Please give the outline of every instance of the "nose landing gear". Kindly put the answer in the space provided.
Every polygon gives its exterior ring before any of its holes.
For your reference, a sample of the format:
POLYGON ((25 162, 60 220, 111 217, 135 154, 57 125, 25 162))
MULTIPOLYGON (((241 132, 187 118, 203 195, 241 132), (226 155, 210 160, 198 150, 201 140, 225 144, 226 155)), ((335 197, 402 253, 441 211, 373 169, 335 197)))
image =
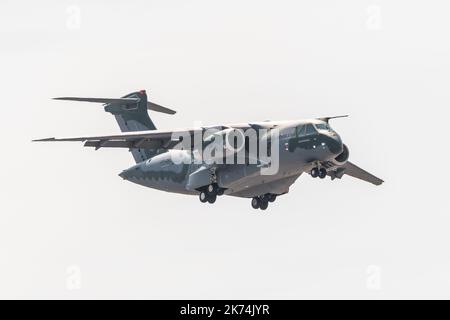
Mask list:
POLYGON ((327 172, 325 168, 314 167, 311 171, 310 173, 313 178, 320 177, 318 178, 323 179, 327 176, 327 172))

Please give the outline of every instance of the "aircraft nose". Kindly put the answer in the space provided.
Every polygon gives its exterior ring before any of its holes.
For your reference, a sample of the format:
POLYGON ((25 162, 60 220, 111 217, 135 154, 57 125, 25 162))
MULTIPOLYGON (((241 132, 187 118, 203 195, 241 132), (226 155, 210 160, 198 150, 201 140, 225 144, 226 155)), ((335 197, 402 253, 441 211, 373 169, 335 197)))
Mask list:
POLYGON ((341 139, 339 135, 337 134, 331 134, 333 135, 329 135, 328 144, 327 142, 330 151, 334 154, 340 154, 343 150, 343 144, 341 139))

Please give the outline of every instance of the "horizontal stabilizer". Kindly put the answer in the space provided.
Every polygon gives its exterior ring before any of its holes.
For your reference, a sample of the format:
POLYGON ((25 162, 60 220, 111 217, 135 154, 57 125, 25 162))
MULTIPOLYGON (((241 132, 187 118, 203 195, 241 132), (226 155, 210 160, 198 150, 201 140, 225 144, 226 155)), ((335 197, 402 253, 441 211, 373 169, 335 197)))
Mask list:
MULTIPOLYGON (((56 100, 77 101, 85 102, 89 102, 109 104, 113 104, 126 105, 135 104, 140 102, 140 98, 97 98, 75 97, 58 97, 52 99, 56 100)), ((158 112, 162 113, 171 114, 175 114, 176 111, 148 101, 147 104, 147 109, 158 112)))
POLYGON ((171 115, 176 113, 177 112, 173 110, 162 106, 148 101, 147 103, 147 107, 150 111, 151 110, 162 113, 171 114, 171 115))
POLYGON ((73 101, 92 102, 96 103, 115 104, 130 104, 139 102, 141 100, 138 98, 95 98, 75 97, 56 97, 58 98, 53 98, 53 100, 62 100, 73 101))

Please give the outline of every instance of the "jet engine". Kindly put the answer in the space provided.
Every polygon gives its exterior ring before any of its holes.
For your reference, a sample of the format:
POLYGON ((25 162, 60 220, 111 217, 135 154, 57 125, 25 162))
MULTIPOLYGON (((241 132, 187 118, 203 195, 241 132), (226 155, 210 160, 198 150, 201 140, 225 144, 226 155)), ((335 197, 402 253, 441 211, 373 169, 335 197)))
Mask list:
POLYGON ((343 151, 331 161, 334 165, 339 166, 341 166, 346 163, 349 157, 349 151, 348 147, 344 144, 343 145, 343 151))
POLYGON ((223 147, 223 152, 232 154, 240 152, 244 148, 245 144, 245 137, 242 131, 231 128, 228 128, 223 130, 216 132, 204 139, 207 144, 212 143, 220 137, 222 139, 218 141, 220 141, 223 147))

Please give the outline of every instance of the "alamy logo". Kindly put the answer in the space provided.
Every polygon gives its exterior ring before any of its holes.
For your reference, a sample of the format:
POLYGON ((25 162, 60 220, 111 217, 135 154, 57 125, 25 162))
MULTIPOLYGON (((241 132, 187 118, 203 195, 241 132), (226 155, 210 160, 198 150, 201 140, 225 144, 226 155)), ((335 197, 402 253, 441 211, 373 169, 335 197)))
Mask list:
POLYGON ((66 278, 66 288, 71 291, 73 290, 77 290, 81 289, 81 269, 79 266, 75 265, 70 265, 72 266, 67 267, 66 272, 67 277, 66 278))
POLYGON ((366 286, 368 290, 380 290, 381 288, 381 267, 376 265, 371 265, 367 267, 366 272, 367 276, 366 281, 366 286))
POLYGON ((189 163, 193 163, 210 165, 217 164, 240 164, 255 165, 259 167, 262 175, 273 175, 277 173, 279 168, 279 129, 259 129, 249 128, 244 130, 242 129, 229 128, 221 130, 216 128, 210 128, 195 130, 192 132, 186 131, 176 132, 172 133, 171 140, 175 145, 173 149, 180 150, 185 150, 191 152, 191 158, 181 157, 171 157, 174 164, 189 163))

